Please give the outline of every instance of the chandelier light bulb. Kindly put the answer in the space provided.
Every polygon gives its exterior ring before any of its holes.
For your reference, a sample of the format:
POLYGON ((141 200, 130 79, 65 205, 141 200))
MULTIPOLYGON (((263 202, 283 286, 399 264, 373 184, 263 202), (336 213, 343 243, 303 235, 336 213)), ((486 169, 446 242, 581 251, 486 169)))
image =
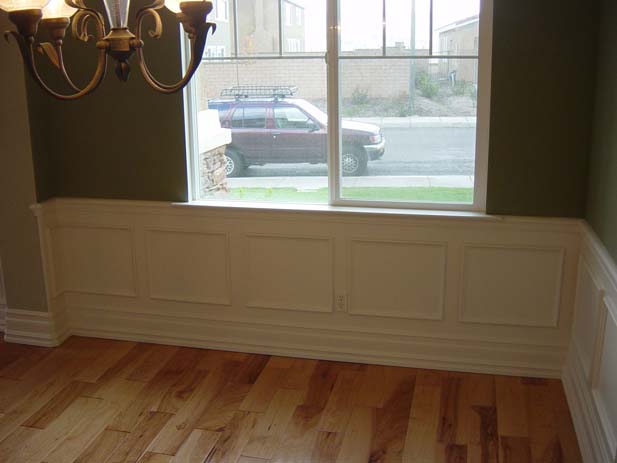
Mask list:
POLYGON ((43 19, 70 18, 77 10, 65 3, 65 0, 51 0, 47 6, 43 8, 43 19))
POLYGON ((165 0, 165 7, 176 14, 181 12, 181 8, 180 7, 181 3, 200 3, 204 1, 202 0, 165 0))
POLYGON ((0 9, 10 12, 20 11, 27 10, 39 10, 44 8, 51 0, 0 0, 0 9))

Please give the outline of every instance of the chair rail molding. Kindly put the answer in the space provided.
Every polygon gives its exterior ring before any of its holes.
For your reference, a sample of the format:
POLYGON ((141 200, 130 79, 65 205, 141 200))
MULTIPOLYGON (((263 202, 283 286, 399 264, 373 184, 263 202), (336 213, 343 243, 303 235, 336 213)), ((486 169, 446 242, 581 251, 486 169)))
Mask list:
MULTIPOLYGON (((448 214, 316 208, 312 210, 268 209, 110 200, 55 199, 32 207, 39 224, 50 311, 50 338, 59 341, 70 334, 243 351, 406 366, 559 378, 566 358, 574 309, 581 230, 579 220, 489 216, 477 214, 448 214)), ((27 342, 26 323, 20 321, 21 342, 27 342)), ((8 327, 9 339, 18 340, 8 327)))

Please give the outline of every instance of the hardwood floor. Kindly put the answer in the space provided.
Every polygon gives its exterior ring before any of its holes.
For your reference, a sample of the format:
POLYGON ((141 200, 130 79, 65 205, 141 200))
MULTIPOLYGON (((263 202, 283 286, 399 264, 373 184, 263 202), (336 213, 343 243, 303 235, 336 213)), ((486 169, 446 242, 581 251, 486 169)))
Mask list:
POLYGON ((58 348, 50 349, 0 343, 0 462, 5 463, 322 463, 383 463, 398 462, 421 463, 560 463, 582 461, 561 384, 556 380, 548 380, 443 372, 247 354, 74 337, 58 348))

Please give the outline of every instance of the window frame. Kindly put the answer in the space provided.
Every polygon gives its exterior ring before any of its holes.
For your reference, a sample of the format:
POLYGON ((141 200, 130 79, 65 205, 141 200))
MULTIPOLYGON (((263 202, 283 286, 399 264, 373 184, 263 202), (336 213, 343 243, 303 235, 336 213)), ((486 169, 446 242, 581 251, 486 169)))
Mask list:
MULTIPOLYGON (((478 44, 478 86, 476 124, 476 142, 473 203, 408 202, 360 200, 342 198, 343 179, 340 164, 340 156, 342 143, 341 90, 340 69, 341 59, 340 54, 341 34, 340 11, 340 0, 327 0, 327 50, 325 54, 327 74, 328 152, 328 187, 329 198, 327 206, 364 209, 384 209, 461 211, 486 213, 490 126, 493 19, 493 0, 480 0, 478 44)), ((204 200, 199 197, 197 124, 195 78, 184 91, 185 123, 187 146, 188 196, 190 201, 204 204, 204 200)), ((186 37, 183 33, 183 68, 188 61, 189 47, 186 46, 186 37)), ((278 54, 267 58, 272 59, 290 59, 289 55, 278 54)), ((307 209, 305 204, 288 204, 297 209, 307 209)), ((392 59, 413 59, 413 57, 387 56, 392 59)), ((421 56, 422 59, 441 58, 442 56, 421 56)), ((235 60, 236 56, 220 59, 235 60)), ((263 209, 264 203, 259 202, 259 207, 263 209)), ((285 0, 279 0, 281 8, 285 0)), ((442 57, 449 59, 456 59, 456 57, 442 57)))

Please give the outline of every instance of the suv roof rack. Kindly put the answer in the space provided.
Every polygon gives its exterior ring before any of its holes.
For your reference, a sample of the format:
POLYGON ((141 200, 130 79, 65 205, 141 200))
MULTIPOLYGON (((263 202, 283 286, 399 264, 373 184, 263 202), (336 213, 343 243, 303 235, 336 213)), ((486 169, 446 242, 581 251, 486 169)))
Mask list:
POLYGON ((279 98, 292 97, 299 89, 295 86, 270 86, 248 85, 243 86, 236 86, 224 89, 220 92, 222 97, 233 97, 238 100, 258 97, 265 98, 279 98))

